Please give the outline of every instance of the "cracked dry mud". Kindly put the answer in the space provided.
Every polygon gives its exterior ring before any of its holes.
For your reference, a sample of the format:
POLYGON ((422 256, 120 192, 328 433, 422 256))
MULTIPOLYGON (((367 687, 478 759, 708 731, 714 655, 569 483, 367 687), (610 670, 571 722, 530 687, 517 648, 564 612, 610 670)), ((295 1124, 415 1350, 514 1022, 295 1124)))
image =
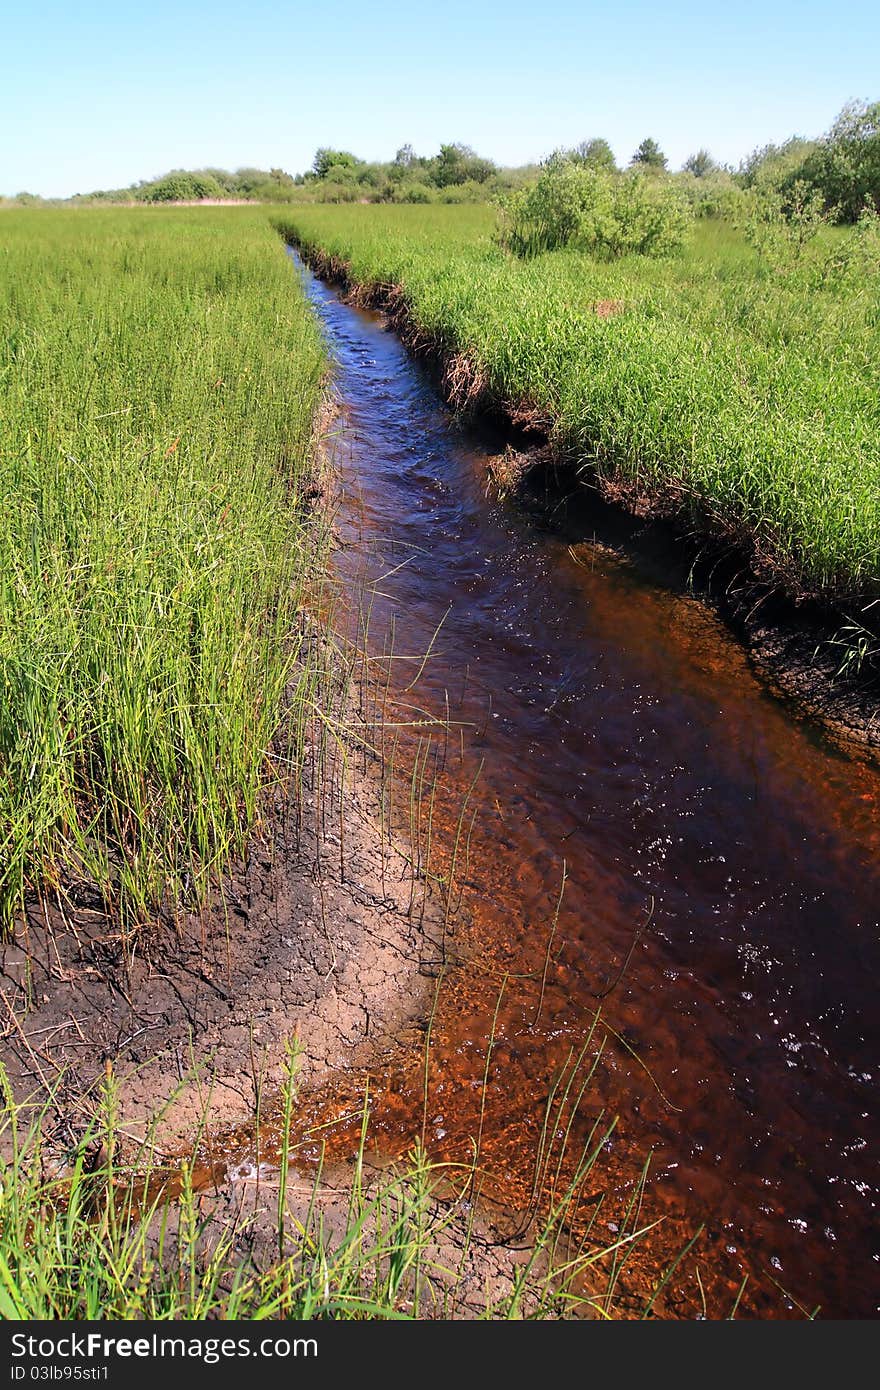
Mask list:
POLYGON ((329 827, 318 837, 315 800, 307 793, 299 828, 293 807, 278 808, 270 829, 253 837, 247 863, 239 865, 210 909, 148 931, 127 946, 104 914, 95 907, 31 902, 16 941, 0 946, 0 1006, 4 1028, 3 1055, 16 1095, 45 1099, 54 1091, 46 1128, 58 1151, 75 1144, 93 1117, 108 1058, 120 1083, 125 1131, 135 1137, 161 1108, 160 1145, 169 1152, 188 1143, 210 1088, 209 1127, 219 1132, 252 1119, 257 1091, 269 1094, 282 1080, 287 1041, 297 1033, 302 1049, 300 1076, 307 1087, 335 1072, 362 1070, 399 1049, 418 1031, 437 951, 430 928, 409 911, 411 868, 399 848, 383 845, 374 819, 377 790, 369 776, 350 776, 345 792, 344 873, 338 837, 329 827))
MULTIPOLYGON (((0 1007, 3 1017, 2 1055, 16 1096, 46 1107, 43 1129, 53 1161, 68 1162, 94 1123, 108 1060, 120 1084, 121 1136, 141 1141, 158 1113, 156 1157, 186 1153, 198 1133, 200 1151, 210 1156, 199 1201, 206 1249, 235 1225, 235 1250, 262 1268, 277 1258, 277 1168, 252 1163, 257 1104, 269 1115, 283 1080, 289 1038, 298 1034, 301 1050, 297 1096, 306 1095, 304 1114, 315 1117, 307 1095, 338 1083, 350 1098, 365 1077, 422 1045, 441 951, 429 900, 426 914, 410 910, 412 873, 405 854, 381 836, 377 816, 378 778, 351 770, 345 789, 344 857, 335 831, 321 821, 313 795, 305 795, 299 817, 291 804, 276 806, 270 829, 254 837, 248 859, 228 879, 221 904, 145 934, 127 948, 99 908, 30 902, 17 941, 0 945, 0 1007)), ((459 1210, 435 1199, 429 1205, 431 1291, 421 1316, 476 1317, 511 1294, 518 1271, 533 1258, 528 1241, 507 1239, 463 1202, 459 1210)), ((350 1170, 337 1160, 316 1183, 314 1167, 289 1174, 288 1203, 294 1222, 318 1211, 324 1231, 342 1238, 349 1218, 350 1170)), ((383 1182, 383 1168, 366 1158, 364 1183, 367 1194, 383 1182)))

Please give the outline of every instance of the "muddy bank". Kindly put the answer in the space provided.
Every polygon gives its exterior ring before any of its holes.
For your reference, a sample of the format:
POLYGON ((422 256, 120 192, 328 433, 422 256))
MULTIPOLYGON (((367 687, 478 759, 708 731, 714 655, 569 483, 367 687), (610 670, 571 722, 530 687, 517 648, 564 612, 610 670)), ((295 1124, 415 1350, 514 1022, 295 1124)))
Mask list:
MULTIPOLYGON (((206 1256, 233 1237, 232 1254, 258 1271, 278 1263, 278 1152, 272 1136, 290 1039, 296 1035, 302 1052, 291 1131, 292 1168, 286 1184, 291 1256, 300 1226, 333 1249, 352 1238, 352 1167, 337 1158, 317 1172, 314 1159, 334 1122, 321 1086, 340 1094, 339 1123, 356 1122, 370 1079, 394 1070, 423 1043, 439 954, 431 913, 413 913, 410 900, 411 868, 406 856, 382 836, 376 821, 376 779, 357 770, 345 782, 345 861, 337 834, 325 826, 314 793, 297 809, 281 801, 224 888, 224 901, 172 928, 168 923, 125 945, 98 909, 30 904, 19 943, 0 947, 0 1006, 4 1020, 2 1058, 17 1096, 43 1109, 44 1159, 63 1174, 85 1143, 85 1163, 101 1162, 105 1151, 88 1133, 98 1119, 100 1089, 109 1062, 120 1085, 119 1154, 137 1165, 146 1137, 153 1171, 174 1174, 174 1159, 197 1145, 201 1246, 206 1256)), ((526 1312, 542 1298, 546 1264, 521 1233, 514 1241, 465 1203, 438 1196, 427 1201, 419 1317, 478 1317, 516 1295, 526 1312)), ((359 1178, 365 1210, 390 1187, 389 1169, 366 1156, 359 1178)), ((365 1249, 387 1242, 378 1208, 366 1218, 365 1249)), ((156 1248, 167 1218, 153 1221, 156 1248)), ((581 1315, 563 1300, 557 1315, 581 1315)))
MULTIPOLYGON (((99 1167, 104 1161, 102 1095, 109 1074, 119 1086, 117 1161, 162 1182, 174 1199, 178 1159, 193 1156, 205 1253, 234 1234, 233 1251, 260 1270, 278 1261, 278 1118, 293 1039, 298 1053, 288 1197, 292 1231, 316 1217, 329 1240, 351 1239, 352 1160, 365 1098, 424 1051, 439 975, 457 965, 464 952, 452 943, 444 909, 402 838, 389 830, 381 737, 352 667, 358 655, 330 629, 326 614, 302 618, 306 662, 333 672, 331 704, 315 722, 298 786, 278 786, 264 801, 247 850, 200 911, 168 910, 133 933, 122 933, 97 888, 82 884, 28 897, 13 939, 0 941, 0 1059, 24 1118, 37 1117, 42 1138, 40 1159, 47 1174, 66 1176, 78 1160, 99 1167), (318 1175, 317 1160, 329 1138, 331 1150, 318 1175)), ((425 1207, 432 1290, 422 1289, 421 1316, 479 1317, 515 1294, 531 1307, 527 1275, 539 1298, 546 1268, 518 1221, 514 1240, 507 1211, 501 1223, 444 1193, 425 1207)), ((331 400, 316 423, 320 463, 309 498, 330 528, 338 501, 332 455, 342 418, 331 400)), ((389 1165, 368 1148, 359 1178, 366 1203, 389 1182, 389 1165)), ((0 1156, 10 1158, 11 1133, 0 1137, 0 1156)), ((155 1220, 157 1249, 165 1216, 155 1220)))
MULTIPOLYGON (((880 670, 870 656, 860 666, 845 660, 847 635, 856 613, 872 648, 880 644, 880 636, 871 631, 871 616, 859 611, 859 604, 837 605, 795 591, 775 570, 772 558, 759 553, 750 534, 713 515, 682 521, 682 496, 673 481, 661 493, 648 493, 623 481, 601 477, 551 443, 552 420, 531 402, 501 399, 491 392, 485 376, 467 356, 430 337, 415 320, 403 289, 397 284, 362 284, 353 280, 348 263, 318 247, 292 239, 300 255, 314 273, 334 286, 350 306, 380 312, 408 350, 428 368, 445 402, 475 425, 487 424, 508 434, 507 446, 489 458, 486 481, 500 496, 514 495, 533 505, 543 493, 549 510, 555 513, 561 498, 577 490, 588 507, 591 497, 628 515, 634 523, 620 552, 645 546, 656 554, 665 550, 671 571, 681 571, 682 581, 713 607, 736 634, 756 668, 775 693, 792 702, 846 748, 876 759, 880 752, 880 670)), ((609 311, 604 300, 595 307, 601 317, 609 311)))
POLYGON ((377 786, 368 772, 349 764, 343 783, 323 787, 308 767, 301 804, 277 794, 251 844, 247 860, 237 865, 207 909, 153 925, 126 942, 98 903, 81 894, 78 902, 31 901, 15 941, 0 945, 0 1015, 3 1021, 3 1058, 16 1094, 49 1104, 44 1131, 58 1157, 73 1151, 95 1114, 97 1093, 109 1060, 121 1084, 124 1129, 136 1138, 159 1111, 161 1147, 171 1152, 192 1142, 200 1117, 208 1107, 207 1139, 252 1120, 262 1098, 272 1097, 282 1077, 287 1041, 298 1034, 302 1048, 301 1077, 305 1087, 333 1075, 382 1065, 419 1030, 436 950, 429 927, 409 911, 411 869, 400 848, 382 841, 376 824, 377 786), (339 834, 339 796, 344 798, 344 855, 339 834))
MULTIPOLYGON (((286 1254, 296 1257, 303 1230, 332 1251, 351 1242, 353 1162, 366 1098, 424 1049, 438 973, 459 963, 430 894, 415 892, 411 856, 387 834, 379 804, 382 791, 371 743, 351 735, 342 762, 320 778, 312 757, 299 800, 277 794, 242 861, 203 912, 161 922, 126 942, 101 907, 79 902, 30 901, 16 940, 0 944, 2 1060, 17 1100, 40 1115, 44 1166, 63 1177, 78 1158, 88 1167, 105 1162, 100 1096, 109 1068, 120 1086, 116 1158, 167 1183, 173 1206, 178 1158, 192 1155, 204 1258, 220 1246, 258 1272, 278 1263, 279 1116, 291 1041, 297 1039, 299 1057, 290 1136, 291 1167, 285 1186, 289 1218, 286 1254)), ((418 1317, 478 1318, 515 1300, 525 1315, 540 1306, 554 1316, 592 1316, 591 1307, 551 1293, 546 1257, 507 1211, 477 1210, 464 1171, 452 1194, 448 1181, 423 1204, 418 1317)), ((388 1245, 382 1194, 392 1191, 393 1170, 367 1145, 358 1179, 365 1224, 364 1251, 388 1245)), ((163 1234, 178 1218, 160 1213, 149 1227, 154 1248, 174 1249, 163 1234)), ((615 1306, 640 1306, 621 1279, 615 1306)), ((8 1131, 0 1145, 7 1158, 8 1131)))
MULTIPOLYGON (((157 1138, 159 1155, 187 1152, 198 1139, 205 1152, 223 1153, 226 1136, 252 1150, 255 1116, 279 1091, 292 1038, 299 1040, 299 1079, 304 1090, 345 1074, 363 1077, 420 1037, 439 951, 431 911, 413 912, 413 870, 403 846, 380 829, 382 787, 373 738, 351 672, 352 653, 331 634, 326 614, 301 614, 300 663, 324 672, 321 709, 308 732, 302 771, 266 792, 245 858, 234 864, 203 907, 190 911, 177 903, 131 934, 121 930, 96 886, 80 883, 29 895, 12 940, 0 940, 0 1054, 16 1098, 44 1111, 41 1125, 48 1152, 63 1168, 95 1121, 100 1087, 109 1065, 120 1083, 123 1132, 134 1144, 150 1130, 157 1138)), ((318 578, 325 573, 324 534, 331 531, 338 499, 332 452, 339 421, 336 403, 328 396, 313 422, 313 483, 306 499, 314 514, 313 564, 318 578)), ((286 762, 283 730, 272 758, 276 778, 286 762)))

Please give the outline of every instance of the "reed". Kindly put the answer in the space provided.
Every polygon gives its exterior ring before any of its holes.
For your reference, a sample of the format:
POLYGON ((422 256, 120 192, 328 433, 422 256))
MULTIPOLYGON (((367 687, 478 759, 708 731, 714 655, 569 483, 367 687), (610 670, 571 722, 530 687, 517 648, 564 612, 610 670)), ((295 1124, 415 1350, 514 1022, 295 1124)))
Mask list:
POLYGON ((164 211, 14 211, 4 215, 0 307, 0 551, 0 925, 9 932, 26 890, 71 892, 92 883, 127 928, 171 903, 200 901, 243 844, 266 782, 275 775, 269 756, 287 705, 292 738, 302 747, 302 707, 314 698, 314 676, 296 660, 307 655, 296 621, 320 544, 309 502, 311 436, 326 364, 319 333, 265 217, 220 208, 164 211))
POLYGON ((616 1297, 616 1283, 626 1255, 651 1229, 635 1219, 609 1241, 572 1236, 582 1190, 602 1158, 603 1142, 591 1143, 543 1217, 534 1222, 528 1259, 505 1280, 487 1284, 477 1304, 464 1269, 480 1239, 467 1198, 478 1176, 477 1165, 432 1162, 418 1143, 400 1163, 373 1170, 366 1148, 368 1104, 365 1097, 355 1161, 344 1190, 340 1220, 324 1221, 328 1193, 322 1156, 304 1190, 294 1165, 300 1143, 314 1148, 315 1135, 295 1136, 297 1047, 292 1043, 286 1067, 277 1140, 263 1156, 261 1185, 275 1200, 235 1200, 211 1215, 226 1180, 221 1162, 207 1169, 198 1148, 175 1160, 163 1156, 156 1139, 158 1116, 138 1146, 119 1128, 119 1083, 109 1068, 96 1101, 94 1117, 66 1164, 48 1151, 43 1131, 63 1085, 62 1076, 37 1104, 17 1102, 0 1065, 0 1316, 7 1320, 413 1319, 462 1317, 494 1319, 632 1316, 631 1301, 616 1297), (276 1250, 258 1264, 247 1252, 264 1207, 276 1250))

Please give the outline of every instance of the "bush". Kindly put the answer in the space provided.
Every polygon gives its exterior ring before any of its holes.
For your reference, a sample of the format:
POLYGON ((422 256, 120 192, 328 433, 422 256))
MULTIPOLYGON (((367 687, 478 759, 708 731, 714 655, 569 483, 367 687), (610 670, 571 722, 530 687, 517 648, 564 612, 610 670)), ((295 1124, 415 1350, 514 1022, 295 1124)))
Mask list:
POLYGON ((724 218, 734 221, 739 216, 744 193, 729 172, 718 170, 698 177, 686 169, 674 177, 678 190, 691 206, 694 216, 698 218, 724 218))
POLYGON ((870 200, 864 207, 855 227, 846 233, 846 240, 826 259, 819 272, 820 287, 838 291, 843 288, 877 293, 877 283, 880 279, 880 215, 870 200))
POLYGON ((437 188, 445 189, 467 183, 483 184, 496 172, 495 165, 491 161, 479 156, 468 146, 458 143, 441 145, 439 155, 429 162, 428 175, 437 188))
POLYGON ((783 272, 800 259, 806 246, 833 217, 825 211, 822 193, 803 180, 795 180, 786 192, 754 187, 744 193, 740 213, 740 225, 746 239, 774 270, 783 272))
POLYGON ((566 158, 553 157, 545 165, 536 183, 531 187, 517 191, 501 201, 502 226, 500 236, 501 244, 518 255, 527 256, 565 247, 575 240, 582 228, 589 208, 596 215, 602 206, 610 204, 609 186, 610 178, 593 168, 577 164, 566 158))
POLYGON ((483 185, 473 180, 469 180, 462 183, 441 188, 437 192, 435 201, 447 204, 472 204, 486 200, 486 193, 483 185))
POLYGON ((425 204, 430 203, 432 199, 430 190, 426 185, 419 183, 412 183, 404 186, 404 190, 397 193, 397 200, 409 204, 425 204))
POLYGON ((345 181, 345 182, 328 179, 322 181, 316 196, 319 201, 333 203, 346 203, 357 202, 363 194, 356 183, 345 181))
POLYGON ((832 209, 845 221, 856 222, 867 204, 880 212, 880 102, 868 103, 852 103, 841 112, 831 129, 803 164, 802 177, 822 194, 827 209, 832 209))
POLYGON ((137 195, 140 201, 151 203, 183 201, 197 201, 210 198, 224 198, 224 189, 212 175, 174 171, 159 179, 145 185, 139 190, 137 195))
POLYGON ((752 152, 740 166, 738 178, 745 189, 755 189, 759 192, 777 192, 801 175, 805 162, 816 147, 816 143, 795 135, 781 145, 769 144, 752 152))
POLYGON ((843 109, 828 132, 818 141, 808 142, 796 137, 779 146, 770 145, 750 156, 740 170, 741 181, 747 187, 788 197, 798 185, 804 185, 822 199, 824 211, 843 221, 855 223, 868 203, 880 212, 880 102, 853 102, 843 109))
POLYGON ((564 158, 555 157, 547 162, 535 186, 512 194, 501 203, 502 223, 498 238, 501 245, 519 255, 528 256, 572 245, 600 257, 617 257, 628 254, 664 256, 681 247, 693 215, 686 199, 672 182, 634 170, 620 176, 564 158))
POLYGON ((597 237, 595 249, 616 256, 632 254, 660 257, 673 253, 684 243, 692 218, 691 209, 673 184, 635 172, 626 174, 612 183, 613 196, 611 218, 601 235, 597 237))

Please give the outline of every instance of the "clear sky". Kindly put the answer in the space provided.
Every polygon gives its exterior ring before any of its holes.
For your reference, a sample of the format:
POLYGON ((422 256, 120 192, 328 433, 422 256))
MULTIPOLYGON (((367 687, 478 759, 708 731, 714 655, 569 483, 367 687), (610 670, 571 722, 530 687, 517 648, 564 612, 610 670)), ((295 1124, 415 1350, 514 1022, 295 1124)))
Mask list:
POLYGON ((646 134, 658 140, 675 168, 700 145, 734 165, 755 146, 797 134, 819 135, 848 99, 880 99, 880 0, 737 0, 722 9, 703 0, 447 0, 421 7, 412 0, 296 0, 148 0, 135 6, 127 0, 0 0, 0 193, 32 192, 55 197, 148 179, 175 167, 279 166, 294 174, 307 168, 320 144, 347 148, 365 159, 388 159, 406 142, 422 154, 435 154, 441 142, 463 141, 501 164, 524 163, 597 134, 606 137, 623 163, 646 134))

